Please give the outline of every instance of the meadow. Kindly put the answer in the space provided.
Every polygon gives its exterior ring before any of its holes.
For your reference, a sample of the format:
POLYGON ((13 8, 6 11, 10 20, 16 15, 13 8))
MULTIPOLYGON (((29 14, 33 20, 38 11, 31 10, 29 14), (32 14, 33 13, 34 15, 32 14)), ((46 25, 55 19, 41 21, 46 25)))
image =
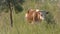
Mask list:
POLYGON ((9 16, 9 12, 7 13, 4 12, 0 13, 0 34, 60 34, 60 4, 59 6, 60 2, 59 0, 53 1, 55 0, 52 1, 48 0, 44 1, 40 0, 25 0, 24 4, 22 5, 23 9, 23 11, 19 13, 16 14, 14 9, 13 11, 13 27, 11 27, 9 16), (25 20, 25 16, 24 18, 25 14, 29 8, 37 9, 35 8, 37 8, 41 10, 46 10, 52 14, 49 14, 48 18, 46 19, 54 20, 53 22, 49 22, 52 24, 48 24, 48 22, 46 21, 41 22, 37 24, 33 24, 27 23, 25 20))

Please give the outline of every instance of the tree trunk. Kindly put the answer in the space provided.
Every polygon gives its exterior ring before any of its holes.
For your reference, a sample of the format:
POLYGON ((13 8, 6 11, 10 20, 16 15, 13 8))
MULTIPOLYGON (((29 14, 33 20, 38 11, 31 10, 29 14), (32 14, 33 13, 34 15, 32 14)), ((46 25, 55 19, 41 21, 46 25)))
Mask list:
POLYGON ((12 5, 9 1, 9 5, 10 15, 10 19, 11 27, 13 27, 13 23, 12 12, 12 5))
POLYGON ((13 22, 12 13, 12 9, 10 7, 10 18, 11 26, 13 26, 13 22))

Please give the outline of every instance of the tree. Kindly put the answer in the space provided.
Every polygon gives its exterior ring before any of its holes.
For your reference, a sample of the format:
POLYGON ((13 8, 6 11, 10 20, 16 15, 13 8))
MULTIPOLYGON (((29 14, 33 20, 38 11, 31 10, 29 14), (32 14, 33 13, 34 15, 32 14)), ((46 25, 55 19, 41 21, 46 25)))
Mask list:
POLYGON ((1 10, 2 8, 2 10, 6 9, 7 12, 9 9, 10 13, 10 19, 11 27, 13 27, 13 20, 12 16, 13 8, 17 11, 15 12, 19 11, 19 12, 23 10, 22 6, 21 5, 23 4, 24 0, 0 0, 0 6, 2 6, 1 10))

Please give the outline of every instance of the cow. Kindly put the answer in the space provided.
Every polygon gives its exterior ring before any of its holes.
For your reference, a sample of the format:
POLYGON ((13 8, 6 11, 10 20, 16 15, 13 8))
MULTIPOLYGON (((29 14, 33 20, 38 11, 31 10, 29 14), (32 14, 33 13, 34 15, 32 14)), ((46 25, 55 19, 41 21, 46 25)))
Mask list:
POLYGON ((26 12, 25 17, 28 22, 34 24, 32 23, 44 20, 46 14, 47 14, 49 13, 38 9, 33 10, 35 9, 30 9, 26 12))

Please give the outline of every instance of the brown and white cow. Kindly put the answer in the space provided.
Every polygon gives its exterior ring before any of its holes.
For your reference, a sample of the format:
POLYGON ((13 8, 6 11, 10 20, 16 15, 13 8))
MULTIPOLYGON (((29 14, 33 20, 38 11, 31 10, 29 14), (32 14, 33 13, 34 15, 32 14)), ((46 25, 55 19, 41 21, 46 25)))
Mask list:
POLYGON ((39 21, 44 20, 45 16, 45 14, 49 13, 48 12, 44 12, 39 10, 40 9, 33 10, 35 9, 29 9, 25 15, 26 20, 30 23, 33 23, 39 21))

